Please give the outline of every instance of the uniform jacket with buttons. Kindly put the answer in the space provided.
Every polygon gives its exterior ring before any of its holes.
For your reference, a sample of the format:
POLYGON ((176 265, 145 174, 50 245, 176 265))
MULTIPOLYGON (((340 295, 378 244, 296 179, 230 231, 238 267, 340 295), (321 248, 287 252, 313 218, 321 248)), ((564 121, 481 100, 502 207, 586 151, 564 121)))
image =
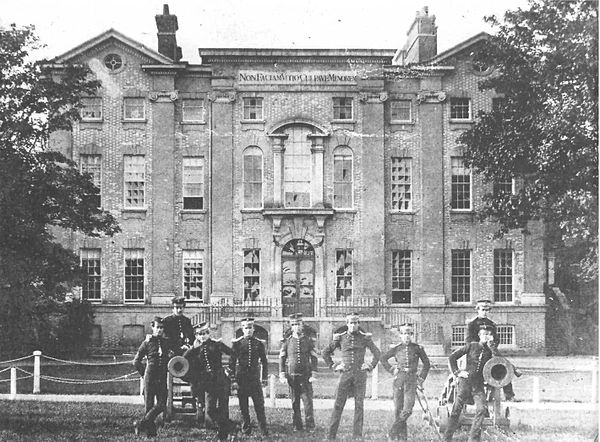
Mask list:
POLYGON ((279 357, 279 372, 291 375, 301 375, 309 377, 312 375, 313 365, 313 360, 316 356, 313 339, 303 334, 298 337, 291 335, 282 340, 279 357))
POLYGON ((141 376, 158 379, 166 377, 168 362, 173 353, 168 340, 162 337, 152 336, 140 345, 132 363, 141 376), (147 361, 145 365, 143 362, 144 356, 147 361))
POLYGON ((479 338, 478 334, 481 326, 484 325, 492 327, 492 335, 495 343, 498 344, 497 328, 495 323, 490 319, 486 317, 482 318, 476 316, 475 318, 468 322, 467 329, 466 343, 474 342, 478 342, 479 338))
POLYGON ((233 379, 238 382, 242 379, 260 379, 262 374, 262 380, 268 380, 268 363, 264 343, 260 340, 252 336, 248 338, 242 336, 232 341, 232 349, 229 366, 233 379))
POLYGON ((372 352, 373 359, 370 365, 372 370, 377 364, 380 357, 380 351, 373 342, 370 334, 359 330, 358 332, 352 333, 345 331, 339 334, 334 334, 334 340, 323 350, 323 359, 329 367, 333 367, 332 355, 337 347, 341 350, 341 361, 344 366, 344 371, 352 371, 361 370, 365 354, 367 347, 372 352))
POLYGON ((495 356, 499 354, 495 346, 490 346, 476 342, 471 342, 453 352, 449 357, 449 361, 452 373, 456 376, 459 372, 457 360, 466 354, 466 367, 465 369, 468 373, 468 379, 483 382, 483 370, 485 363, 495 356))
POLYGON ((191 345, 194 341, 194 331, 190 319, 183 315, 177 315, 171 314, 163 319, 164 332, 167 339, 169 339, 173 348, 178 354, 182 353, 181 348, 184 344, 191 345))
POLYGON ((194 374, 194 378, 198 381, 209 382, 224 379, 224 372, 222 358, 222 354, 231 355, 231 348, 219 340, 209 338, 208 340, 195 347, 188 349, 183 356, 190 361, 190 369, 194 374))
POLYGON ((406 344, 400 343, 391 347, 382 357, 381 362, 385 369, 389 372, 393 374, 394 368, 389 362, 390 358, 395 357, 398 371, 410 374, 416 374, 418 370, 418 364, 420 359, 422 362, 422 368, 418 375, 421 379, 426 379, 427 376, 430 369, 430 362, 423 347, 413 342, 406 344))

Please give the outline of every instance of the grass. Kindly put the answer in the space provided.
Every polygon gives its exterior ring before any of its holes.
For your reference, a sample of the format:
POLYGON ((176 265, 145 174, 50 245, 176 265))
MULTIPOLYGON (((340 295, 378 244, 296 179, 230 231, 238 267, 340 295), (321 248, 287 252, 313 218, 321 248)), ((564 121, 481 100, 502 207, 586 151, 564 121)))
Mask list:
MULTIPOLYGON (((54 441, 109 441, 122 442, 134 440, 132 422, 142 414, 142 406, 113 404, 32 402, 18 402, 0 401, 0 441, 23 442, 54 441)), ((512 420, 515 424, 509 431, 503 432, 496 429, 486 429, 482 440, 497 442, 522 441, 526 442, 560 440, 572 442, 591 441, 597 430, 597 412, 543 411, 532 411, 514 410, 512 420)), ((320 442, 325 439, 330 410, 315 410, 317 429, 313 434, 293 433, 291 427, 291 409, 267 409, 267 417, 272 435, 268 438, 263 438, 256 432, 251 436, 239 436, 237 440, 250 441, 320 442)), ((175 421, 160 427, 158 441, 215 441, 214 432, 195 428, 191 422, 175 421)), ((391 424, 392 412, 366 411, 364 422, 364 441, 384 441, 386 432, 391 424)), ((421 413, 416 410, 409 422, 409 435, 413 441, 435 441, 436 437, 432 429, 421 420, 421 413)), ((353 407, 346 407, 338 435, 339 441, 351 441, 353 407)), ((237 400, 233 399, 230 409, 232 419, 239 419, 239 410, 236 404, 237 400)), ((454 440, 460 442, 467 441, 466 433, 462 431, 456 434, 454 440)))

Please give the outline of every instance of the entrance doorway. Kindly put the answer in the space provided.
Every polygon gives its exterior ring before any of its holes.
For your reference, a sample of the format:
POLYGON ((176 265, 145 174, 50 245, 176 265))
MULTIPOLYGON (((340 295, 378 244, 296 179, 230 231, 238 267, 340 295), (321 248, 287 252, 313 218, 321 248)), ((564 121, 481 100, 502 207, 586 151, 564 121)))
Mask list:
POLYGON ((302 239, 296 239, 288 242, 284 247, 282 251, 282 299, 283 315, 286 316, 295 313, 301 313, 305 316, 314 316, 314 302, 315 254, 314 249, 310 243, 302 239))

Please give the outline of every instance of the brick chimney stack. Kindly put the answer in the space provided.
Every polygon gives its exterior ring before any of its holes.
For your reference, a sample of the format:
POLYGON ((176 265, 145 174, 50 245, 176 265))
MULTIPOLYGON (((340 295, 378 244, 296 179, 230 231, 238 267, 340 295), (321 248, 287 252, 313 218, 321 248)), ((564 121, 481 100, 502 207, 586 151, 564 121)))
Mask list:
POLYGON ((437 55, 437 27, 435 24, 435 15, 428 15, 428 7, 424 6, 420 11, 417 11, 415 19, 407 34, 407 41, 403 49, 404 55, 404 64, 417 63, 425 62, 431 59, 437 55))
POLYGON ((156 23, 158 31, 157 35, 158 39, 158 52, 163 55, 170 58, 175 62, 178 62, 182 57, 182 53, 181 48, 177 46, 176 36, 176 32, 178 29, 178 25, 177 16, 169 14, 169 8, 168 4, 163 4, 163 14, 155 16, 156 23))

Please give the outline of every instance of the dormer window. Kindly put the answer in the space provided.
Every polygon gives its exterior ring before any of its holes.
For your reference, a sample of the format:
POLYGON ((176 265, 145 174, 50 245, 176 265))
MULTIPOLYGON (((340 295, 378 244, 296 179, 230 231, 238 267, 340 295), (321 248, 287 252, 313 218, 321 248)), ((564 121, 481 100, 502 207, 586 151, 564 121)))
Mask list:
POLYGON ((104 64, 107 69, 112 72, 114 72, 118 70, 122 67, 123 64, 121 56, 117 54, 111 53, 113 54, 108 54, 104 59, 104 64))

